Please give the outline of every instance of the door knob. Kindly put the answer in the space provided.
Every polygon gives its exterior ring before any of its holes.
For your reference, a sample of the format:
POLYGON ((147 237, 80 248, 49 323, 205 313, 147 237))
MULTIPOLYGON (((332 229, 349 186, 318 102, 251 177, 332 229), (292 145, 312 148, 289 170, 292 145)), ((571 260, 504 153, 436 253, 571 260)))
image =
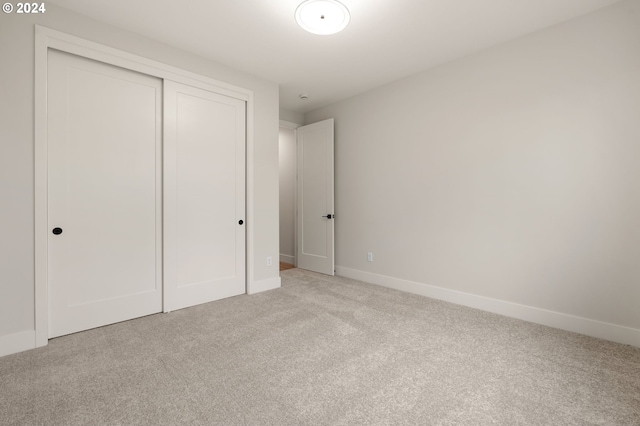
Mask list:
POLYGON ((329 214, 325 216, 321 216, 324 218, 330 219, 334 218, 334 215, 330 214, 329 214))
POLYGON ((239 220, 238 224, 239 222, 239 225, 243 225, 244 221, 243 220, 239 220))
POLYGON ((52 232, 55 235, 59 235, 63 232, 62 228, 57 227, 53 229, 52 232))

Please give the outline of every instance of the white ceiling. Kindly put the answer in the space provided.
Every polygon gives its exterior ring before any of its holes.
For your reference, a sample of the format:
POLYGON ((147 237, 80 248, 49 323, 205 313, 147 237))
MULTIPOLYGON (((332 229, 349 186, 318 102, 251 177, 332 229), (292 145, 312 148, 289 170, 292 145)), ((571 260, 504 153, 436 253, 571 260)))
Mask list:
POLYGON ((294 12, 300 0, 51 0, 50 2, 124 29, 129 30, 280 84, 280 107, 291 111, 306 112, 488 47, 549 26, 614 3, 621 0, 341 0, 351 10, 351 22, 343 32, 323 37, 307 33, 296 25, 294 12), (298 95, 303 92, 309 95, 308 101, 299 100, 298 95))

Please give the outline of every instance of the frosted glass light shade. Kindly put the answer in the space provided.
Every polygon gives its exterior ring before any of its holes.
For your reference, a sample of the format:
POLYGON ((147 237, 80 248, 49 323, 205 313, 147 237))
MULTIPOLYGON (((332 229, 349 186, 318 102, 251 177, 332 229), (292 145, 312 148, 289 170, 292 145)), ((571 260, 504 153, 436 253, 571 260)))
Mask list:
POLYGON ((343 30, 348 24, 350 20, 350 14, 347 8, 341 3, 335 0, 306 0, 297 7, 295 14, 296 20, 299 26, 309 32, 314 34, 325 35, 333 34, 343 30))

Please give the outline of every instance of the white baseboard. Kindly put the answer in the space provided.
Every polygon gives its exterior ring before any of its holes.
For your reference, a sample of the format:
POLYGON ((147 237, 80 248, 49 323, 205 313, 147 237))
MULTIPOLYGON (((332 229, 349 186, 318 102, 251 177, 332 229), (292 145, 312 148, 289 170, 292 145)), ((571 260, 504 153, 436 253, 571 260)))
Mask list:
POLYGON ((336 266, 337 275, 432 298, 470 307, 514 318, 615 342, 640 347, 640 329, 632 328, 548 310, 444 288, 344 267, 336 266))
POLYGON ((296 265, 295 264, 295 256, 283 254, 280 254, 280 261, 283 262, 296 265))
POLYGON ((281 278, 279 277, 275 277, 259 281, 255 281, 248 286, 247 293, 250 295, 270 290, 280 288, 281 286, 281 278))
POLYGON ((0 336, 0 357, 16 353, 35 348, 35 331, 32 330, 3 336, 0 336))

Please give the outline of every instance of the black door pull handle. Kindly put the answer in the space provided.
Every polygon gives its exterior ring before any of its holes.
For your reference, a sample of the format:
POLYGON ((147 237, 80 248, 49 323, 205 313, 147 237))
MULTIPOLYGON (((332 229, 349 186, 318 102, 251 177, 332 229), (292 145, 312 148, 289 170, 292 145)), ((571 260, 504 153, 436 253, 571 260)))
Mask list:
POLYGON ((330 214, 329 214, 325 216, 321 216, 324 218, 331 219, 335 217, 334 215, 330 214))
POLYGON ((57 227, 53 229, 52 232, 55 235, 59 235, 63 232, 62 228, 57 227))

